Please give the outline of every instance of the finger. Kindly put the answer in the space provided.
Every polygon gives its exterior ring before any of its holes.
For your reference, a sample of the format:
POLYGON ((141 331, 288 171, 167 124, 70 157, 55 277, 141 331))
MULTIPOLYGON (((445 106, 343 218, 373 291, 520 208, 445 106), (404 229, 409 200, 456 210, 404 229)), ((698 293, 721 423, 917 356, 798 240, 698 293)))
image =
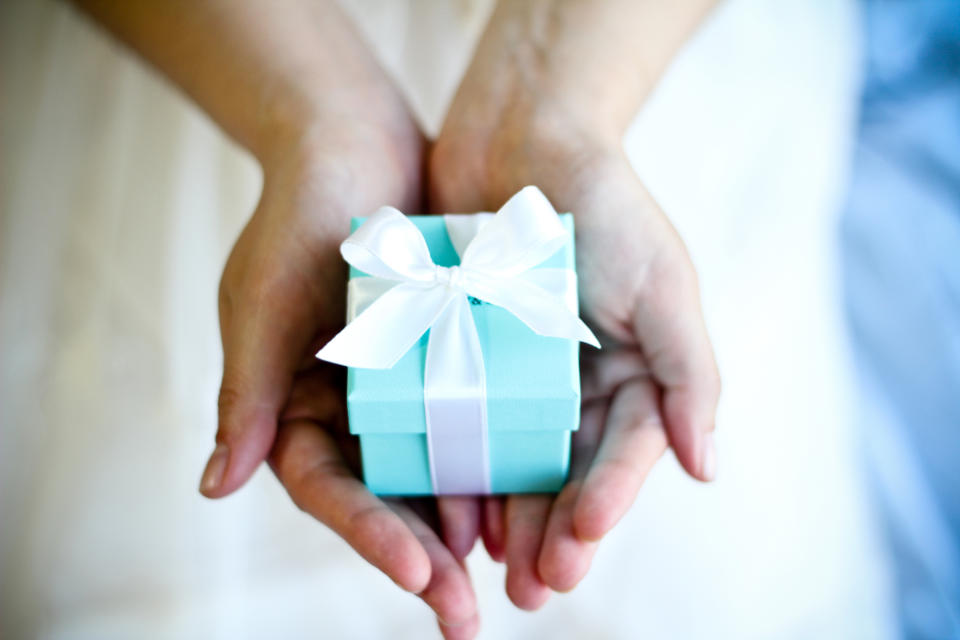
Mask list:
POLYGON ((675 259, 666 265, 656 264, 647 280, 651 285, 637 306, 634 316, 634 327, 637 339, 643 347, 651 370, 663 389, 663 414, 671 444, 679 460, 688 473, 703 481, 712 480, 716 472, 716 454, 711 433, 714 429, 716 409, 720 391, 719 374, 702 315, 695 273, 684 253, 682 260, 675 259))
POLYGON ((597 546, 595 542, 583 540, 576 535, 573 523, 574 510, 584 479, 597 451, 607 413, 608 402, 593 402, 584 406, 580 426, 573 438, 570 475, 567 482, 553 503, 549 516, 538 561, 538 573, 552 590, 563 592, 572 590, 587 573, 597 546))
POLYGON ((504 507, 504 498, 497 496, 486 496, 483 501, 482 536, 485 548, 492 559, 497 562, 504 562, 505 536, 504 507))
POLYGON ((426 588, 431 578, 431 560, 418 538, 397 514, 367 489, 348 468, 333 438, 315 423, 303 419, 284 423, 270 456, 271 466, 297 506, 336 532, 365 559, 386 574, 403 589, 417 594, 426 588))
POLYGON ((587 573, 597 546, 596 542, 583 540, 577 536, 574 530, 573 519, 574 508, 579 495, 582 481, 573 481, 565 486, 556 499, 547 522, 542 548, 537 561, 538 572, 545 584, 555 591, 567 592, 573 589, 587 573))
POLYGON ((550 590, 540 577, 537 570, 537 560, 553 496, 547 495, 513 495, 507 498, 505 510, 506 531, 505 552, 507 569, 506 582, 506 589, 508 596, 517 607, 526 610, 536 610, 546 602, 550 594, 550 590))
POLYGON ((315 360, 312 367, 297 373, 286 404, 281 412, 279 419, 280 424, 300 419, 307 420, 323 426, 325 430, 334 440, 348 468, 358 477, 362 477, 362 471, 359 448, 357 438, 349 432, 347 411, 345 402, 346 370, 342 367, 315 360))
POLYGON ((716 448, 713 432, 715 425, 715 401, 711 402, 706 398, 718 396, 718 392, 695 387, 667 387, 664 392, 663 410, 668 428, 670 443, 683 467, 692 475, 701 481, 710 482, 716 478, 717 458, 716 448))
POLYGON ((597 541, 610 530, 628 509, 650 470, 666 449, 667 441, 659 414, 656 387, 648 378, 639 378, 621 386, 612 400, 603 435, 595 457, 583 481, 573 512, 573 526, 577 537, 586 541, 597 541))
POLYGON ((482 498, 467 496, 445 496, 437 498, 437 504, 444 542, 458 561, 464 560, 473 548, 480 530, 482 498))
POLYGON ((431 570, 429 583, 418 594, 435 613, 443 636, 449 640, 456 640, 475 637, 479 626, 475 594, 468 575, 464 567, 444 544, 431 527, 403 502, 390 500, 390 505, 418 539, 429 558, 431 570))
POLYGON ((252 474, 270 451, 276 432, 278 416, 286 401, 297 366, 311 339, 316 320, 312 306, 304 302, 311 299, 312 291, 299 291, 297 281, 291 279, 270 286, 264 285, 256 291, 247 291, 236 309, 224 311, 223 333, 224 369, 218 404, 218 427, 215 448, 203 473, 200 489, 203 494, 210 498, 222 497, 239 488, 252 474), (290 304, 289 300, 300 300, 301 304, 290 304))
POLYGON ((638 349, 620 348, 605 349, 599 352, 589 347, 583 347, 581 359, 581 379, 582 401, 586 403, 610 396, 615 389, 628 380, 639 375, 649 374, 649 369, 642 353, 638 349))
POLYGON ((284 422, 302 419, 311 420, 340 432, 347 432, 347 419, 345 403, 345 376, 346 370, 342 367, 326 363, 315 359, 311 368, 305 369, 297 374, 279 419, 284 422))

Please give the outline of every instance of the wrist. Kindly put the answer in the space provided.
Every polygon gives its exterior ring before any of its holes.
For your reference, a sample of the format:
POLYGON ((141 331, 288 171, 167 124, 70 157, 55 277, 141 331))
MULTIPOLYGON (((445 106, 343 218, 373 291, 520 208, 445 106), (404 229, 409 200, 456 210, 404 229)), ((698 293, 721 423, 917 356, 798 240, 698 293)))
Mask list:
POLYGON ((355 144, 362 142, 370 145, 370 152, 383 153, 409 160, 423 150, 423 137, 404 100, 394 88, 385 82, 386 86, 361 86, 327 87, 322 90, 291 88, 275 91, 267 90, 262 101, 251 150, 266 171, 293 150, 307 153, 339 151, 349 153, 356 151, 355 144))
POLYGON ((610 110, 600 99, 590 102, 593 98, 582 90, 555 81, 551 72, 532 63, 528 43, 489 47, 484 57, 480 51, 456 95, 430 158, 430 177, 441 182, 460 182, 484 193, 487 206, 497 206, 517 189, 528 184, 548 185, 559 171, 574 166, 588 167, 592 161, 622 156, 621 143, 627 120, 610 116, 610 110))
POLYGON ((541 124, 549 131, 559 120, 568 128, 585 132, 592 138, 618 141, 639 106, 637 82, 627 76, 639 65, 620 60, 627 52, 615 56, 597 36, 610 30, 610 22, 621 26, 632 19, 624 7, 604 6, 558 0, 543 0, 536 2, 498 2, 450 109, 452 116, 468 114, 478 127, 514 122, 530 126, 541 124))
POLYGON ((313 96, 303 92, 288 92, 264 101, 253 151, 263 170, 265 187, 294 178, 300 185, 327 193, 340 193, 347 202, 332 208, 349 210, 353 213, 386 204, 411 207, 419 197, 425 140, 405 103, 392 87, 353 87, 325 89, 322 96, 313 96))
POLYGON ((593 176, 607 173, 610 167, 625 164, 620 134, 588 120, 578 118, 563 109, 561 105, 528 104, 498 111, 498 117, 485 122, 476 116, 459 120, 454 113, 446 123, 431 154, 429 167, 433 197, 439 204, 458 199, 443 192, 473 192, 480 195, 478 206, 496 208, 523 186, 534 184, 547 191, 551 198, 561 197, 561 192, 574 192, 588 186, 593 176))

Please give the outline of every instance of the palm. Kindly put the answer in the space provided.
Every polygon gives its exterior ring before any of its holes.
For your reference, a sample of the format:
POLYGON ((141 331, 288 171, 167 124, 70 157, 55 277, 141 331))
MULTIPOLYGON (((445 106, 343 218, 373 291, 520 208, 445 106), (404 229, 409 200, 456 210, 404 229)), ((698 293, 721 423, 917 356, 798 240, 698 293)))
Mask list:
MULTIPOLYGON (((498 208, 513 191, 527 184, 537 184, 559 210, 575 213, 582 315, 601 338, 602 352, 585 346, 582 352, 583 401, 580 428, 573 436, 570 478, 557 496, 531 495, 488 499, 487 513, 502 519, 502 526, 492 528, 500 536, 485 533, 485 542, 494 557, 504 556, 507 564, 507 592, 516 605, 532 610, 543 604, 552 589, 564 591, 574 587, 588 569, 596 543, 627 510, 647 474, 671 441, 689 472, 703 478, 694 431, 704 427, 689 416, 696 410, 682 386, 689 383, 690 363, 701 365, 707 379, 716 372, 701 321, 695 276, 680 239, 619 152, 599 152, 586 163, 581 149, 570 154, 571 162, 553 146, 542 156, 523 145, 484 173, 485 180, 473 180, 456 171, 458 154, 472 152, 457 141, 445 148, 441 140, 435 153, 432 193, 436 204, 454 211, 498 208)), ((709 389, 701 403, 712 413, 715 397, 709 389)))
MULTIPOLYGON (((214 497, 234 491, 266 457, 295 503, 339 534, 362 556, 404 588, 420 595, 441 619, 461 625, 443 629, 447 637, 472 636, 476 625, 474 594, 464 567, 438 536, 443 520, 460 515, 458 503, 438 508, 438 500, 383 501, 370 493, 360 480, 358 443, 347 428, 344 369, 315 360, 314 352, 343 326, 347 271, 338 251, 352 216, 364 216, 385 202, 414 211, 420 195, 420 175, 410 175, 408 161, 399 169, 384 152, 335 146, 311 151, 307 158, 293 156, 266 176, 260 205, 236 244, 225 269, 221 286, 220 314, 225 356, 218 441, 229 445, 229 461, 219 486, 206 493, 214 497), (361 192, 352 187, 362 175, 365 187, 361 192)), ((459 531, 473 543, 478 525, 470 532, 468 525, 459 531)))

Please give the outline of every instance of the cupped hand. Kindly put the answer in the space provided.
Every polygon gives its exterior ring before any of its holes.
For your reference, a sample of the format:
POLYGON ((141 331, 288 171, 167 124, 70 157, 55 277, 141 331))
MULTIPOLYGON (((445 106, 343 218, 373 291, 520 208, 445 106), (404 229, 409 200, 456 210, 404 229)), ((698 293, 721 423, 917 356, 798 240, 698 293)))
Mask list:
POLYGON ((418 594, 435 612, 445 638, 470 638, 475 634, 478 623, 474 593, 462 560, 479 534, 479 503, 475 500, 432 500, 384 501, 370 493, 359 478, 357 443, 347 430, 343 369, 316 360, 313 353, 343 326, 347 270, 338 250, 353 216, 364 216, 387 203, 412 213, 420 206, 423 139, 407 116, 391 116, 373 124, 354 118, 296 133, 290 144, 280 145, 264 164, 264 187, 258 207, 235 245, 222 276, 219 304, 224 357, 216 446, 201 480, 201 493, 214 499, 235 491, 266 458, 296 505, 341 535, 359 554, 406 590, 418 594), (445 531, 451 545, 445 545, 438 531, 445 531))
POLYGON ((584 346, 582 362, 583 407, 580 429, 573 436, 570 478, 558 496, 523 495, 486 499, 482 536, 491 556, 507 561, 507 595, 520 608, 536 609, 548 599, 551 590, 570 591, 588 571, 596 544, 627 511, 651 468, 670 444, 687 473, 705 482, 713 478, 717 464, 712 435, 720 379, 702 316, 696 275, 682 241, 630 166, 618 142, 557 119, 539 123, 499 121, 494 128, 478 128, 478 119, 448 120, 432 152, 429 166, 431 208, 449 211, 495 210, 527 183, 540 187, 558 210, 574 213, 582 316, 601 338, 603 351, 584 346))

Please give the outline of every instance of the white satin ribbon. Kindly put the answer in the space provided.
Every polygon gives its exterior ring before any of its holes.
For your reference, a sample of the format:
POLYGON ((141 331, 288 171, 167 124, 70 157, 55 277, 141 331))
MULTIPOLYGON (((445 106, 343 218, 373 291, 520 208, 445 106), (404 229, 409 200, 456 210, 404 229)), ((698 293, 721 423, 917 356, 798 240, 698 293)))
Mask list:
POLYGON ((383 369, 391 367, 430 329, 424 373, 424 397, 431 478, 435 494, 490 494, 489 462, 487 444, 486 389, 482 352, 470 307, 468 296, 505 308, 539 335, 578 340, 600 348, 596 337, 576 315, 576 275, 569 269, 536 268, 570 239, 548 199, 535 187, 527 186, 511 198, 495 215, 445 216, 448 233, 462 260, 459 266, 445 267, 434 264, 422 234, 404 214, 392 207, 382 207, 341 244, 341 253, 348 263, 373 277, 351 279, 348 287, 348 325, 317 353, 317 358, 352 367, 383 369))

